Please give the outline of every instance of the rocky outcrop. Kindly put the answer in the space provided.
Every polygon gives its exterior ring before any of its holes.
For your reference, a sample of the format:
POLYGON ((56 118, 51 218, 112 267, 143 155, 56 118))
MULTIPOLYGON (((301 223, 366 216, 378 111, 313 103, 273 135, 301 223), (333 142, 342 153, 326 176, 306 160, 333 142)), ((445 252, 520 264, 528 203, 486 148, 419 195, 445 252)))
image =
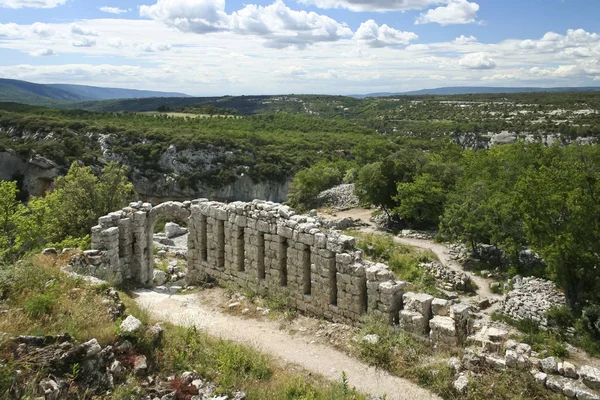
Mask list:
POLYGON ((38 155, 28 157, 24 157, 11 150, 0 151, 0 180, 16 180, 21 182, 21 189, 25 195, 39 196, 45 193, 52 185, 54 179, 64 173, 64 169, 59 166, 50 160, 38 155))
POLYGON ((354 184, 342 184, 321 192, 318 196, 318 201, 321 206, 326 206, 342 210, 357 207, 359 206, 359 198, 354 194, 355 186, 354 184))
POLYGON ((544 328, 548 325, 546 314, 551 308, 565 306, 566 302, 564 294, 556 288, 554 282, 531 277, 523 278, 517 275, 513 280, 513 290, 504 295, 501 304, 501 309, 502 313, 516 320, 531 320, 537 323, 544 328))

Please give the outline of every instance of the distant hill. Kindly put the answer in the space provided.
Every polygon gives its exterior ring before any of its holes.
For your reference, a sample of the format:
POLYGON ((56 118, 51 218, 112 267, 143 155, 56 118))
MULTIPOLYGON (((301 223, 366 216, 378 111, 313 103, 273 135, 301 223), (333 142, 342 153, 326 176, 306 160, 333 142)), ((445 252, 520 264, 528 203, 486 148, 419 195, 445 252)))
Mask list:
POLYGON ((425 89, 414 91, 394 93, 396 92, 390 92, 372 93, 364 95, 357 95, 351 96, 357 98, 395 96, 402 95, 450 95, 473 94, 527 93, 536 92, 576 92, 599 91, 600 87, 558 87, 552 88, 530 87, 440 87, 442 88, 425 89))
POLYGON ((63 84, 50 84, 49 86, 85 97, 85 100, 103 100, 120 99, 143 98, 166 97, 191 97, 186 94, 173 92, 166 92, 142 90, 115 88, 109 88, 90 86, 63 84))
POLYGON ((62 84, 39 84, 20 80, 8 79, 0 79, 0 102, 16 102, 34 105, 53 106, 63 106, 71 102, 93 101, 114 99, 137 98, 164 97, 189 97, 186 94, 114 88, 108 88, 89 86, 62 84))

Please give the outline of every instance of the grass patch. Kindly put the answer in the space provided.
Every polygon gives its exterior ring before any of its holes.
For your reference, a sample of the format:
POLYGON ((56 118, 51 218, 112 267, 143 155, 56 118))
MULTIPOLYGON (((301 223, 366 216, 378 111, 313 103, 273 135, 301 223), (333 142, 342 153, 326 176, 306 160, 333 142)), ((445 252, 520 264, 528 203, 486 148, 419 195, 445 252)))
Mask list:
MULTIPOLYGON (((106 307, 99 289, 91 287, 81 280, 74 279, 60 272, 59 267, 69 261, 60 257, 35 256, 11 266, 2 267, 0 278, 1 307, 7 310, 0 320, 0 332, 8 334, 0 337, 0 399, 9 398, 13 386, 17 384, 15 370, 21 370, 19 387, 26 388, 19 393, 33 399, 38 381, 48 373, 13 358, 14 345, 6 339, 11 336, 24 335, 54 335, 65 331, 81 342, 95 338, 104 344, 113 344, 117 342, 120 320, 112 321, 107 313, 102 312, 106 307)), ((249 400, 275 399, 288 400, 296 399, 315 400, 367 400, 364 396, 348 386, 348 382, 340 377, 340 382, 330 382, 292 366, 280 366, 264 354, 246 346, 214 338, 195 328, 185 328, 163 323, 164 331, 162 343, 157 346, 144 331, 126 338, 134 344, 132 355, 142 353, 148 357, 150 374, 166 377, 186 371, 195 371, 204 379, 208 379, 218 386, 218 393, 230 394, 237 390, 246 391, 249 400)), ((123 384, 117 385, 111 397, 115 399, 139 399, 145 395, 141 380, 130 375, 123 384)), ((124 292, 119 293, 127 308, 127 313, 133 315, 147 325, 153 324, 148 311, 138 307, 134 300, 124 292)), ((277 310, 287 304, 281 296, 273 296, 269 302, 270 307, 277 310)), ((78 365, 74 365, 71 375, 76 377, 78 365)))
POLYGON ((491 370, 479 375, 470 377, 470 381, 467 394, 460 394, 453 389, 454 374, 446 360, 452 355, 446 351, 438 351, 433 349, 424 341, 414 337, 396 328, 389 326, 385 320, 368 315, 364 320, 364 325, 361 332, 361 337, 368 334, 376 334, 379 339, 377 343, 371 344, 362 340, 358 346, 359 352, 358 357, 370 364, 386 370, 394 375, 408 379, 448 400, 501 400, 518 399, 557 400, 563 398, 547 390, 528 373, 523 371, 513 371, 499 372, 491 370))
POLYGON ((95 336, 101 344, 111 343, 115 337, 115 325, 107 312, 100 312, 106 309, 99 294, 100 288, 90 287, 80 279, 76 279, 60 272, 60 266, 67 263, 66 257, 58 257, 37 255, 18 262, 11 266, 4 266, 0 284, 7 309, 0 321, 0 331, 12 336, 21 335, 54 335, 65 332, 81 342, 95 336))
POLYGON ((417 266, 421 263, 437 261, 437 258, 433 252, 427 249, 418 249, 395 242, 392 236, 388 235, 382 235, 371 233, 365 233, 354 230, 348 230, 345 233, 356 238, 356 244, 364 253, 366 258, 372 261, 386 263, 394 273, 397 279, 403 280, 409 282, 413 291, 428 293, 434 296, 444 298, 443 293, 437 288, 435 279, 423 269, 417 266))
POLYGON ((492 321, 501 321, 518 329, 521 333, 519 340, 532 346, 533 350, 540 353, 543 356, 553 356, 563 358, 568 358, 569 354, 564 342, 564 337, 556 332, 548 330, 542 330, 537 322, 528 319, 516 320, 500 313, 494 312, 491 316, 492 321))

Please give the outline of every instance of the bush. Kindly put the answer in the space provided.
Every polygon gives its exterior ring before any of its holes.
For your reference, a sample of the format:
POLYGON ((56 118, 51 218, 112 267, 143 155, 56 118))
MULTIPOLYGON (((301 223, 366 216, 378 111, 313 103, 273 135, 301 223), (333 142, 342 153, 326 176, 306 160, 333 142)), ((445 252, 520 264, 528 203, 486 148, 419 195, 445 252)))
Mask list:
POLYGON ((600 340, 600 305, 591 305, 583 309, 581 318, 583 325, 591 336, 597 340, 600 340))
POLYGON ((55 294, 46 293, 44 294, 38 294, 34 295, 27 300, 24 304, 24 309, 27 315, 32 318, 37 318, 43 315, 50 314, 53 308, 57 301, 55 294))
POLYGON ((345 163, 319 163, 309 168, 302 170, 296 174, 291 184, 288 199, 289 205, 301 211, 310 209, 316 207, 318 194, 322 191, 330 188, 341 183, 343 178, 346 165, 345 163))

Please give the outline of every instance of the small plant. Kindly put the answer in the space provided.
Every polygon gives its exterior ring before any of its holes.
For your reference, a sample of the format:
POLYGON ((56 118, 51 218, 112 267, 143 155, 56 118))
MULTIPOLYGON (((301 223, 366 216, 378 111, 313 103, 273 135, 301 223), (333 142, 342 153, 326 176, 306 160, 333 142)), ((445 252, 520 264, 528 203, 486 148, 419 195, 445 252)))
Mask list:
POLYGON ((175 391, 175 398, 178 400, 190 400, 194 396, 199 394, 198 390, 194 385, 189 385, 183 380, 180 377, 176 377, 170 381, 171 390, 175 391))
POLYGON ((27 315, 32 318, 37 318, 44 315, 50 314, 53 308, 57 301, 56 296, 51 293, 45 293, 41 294, 36 294, 29 298, 24 304, 24 309, 27 315))

